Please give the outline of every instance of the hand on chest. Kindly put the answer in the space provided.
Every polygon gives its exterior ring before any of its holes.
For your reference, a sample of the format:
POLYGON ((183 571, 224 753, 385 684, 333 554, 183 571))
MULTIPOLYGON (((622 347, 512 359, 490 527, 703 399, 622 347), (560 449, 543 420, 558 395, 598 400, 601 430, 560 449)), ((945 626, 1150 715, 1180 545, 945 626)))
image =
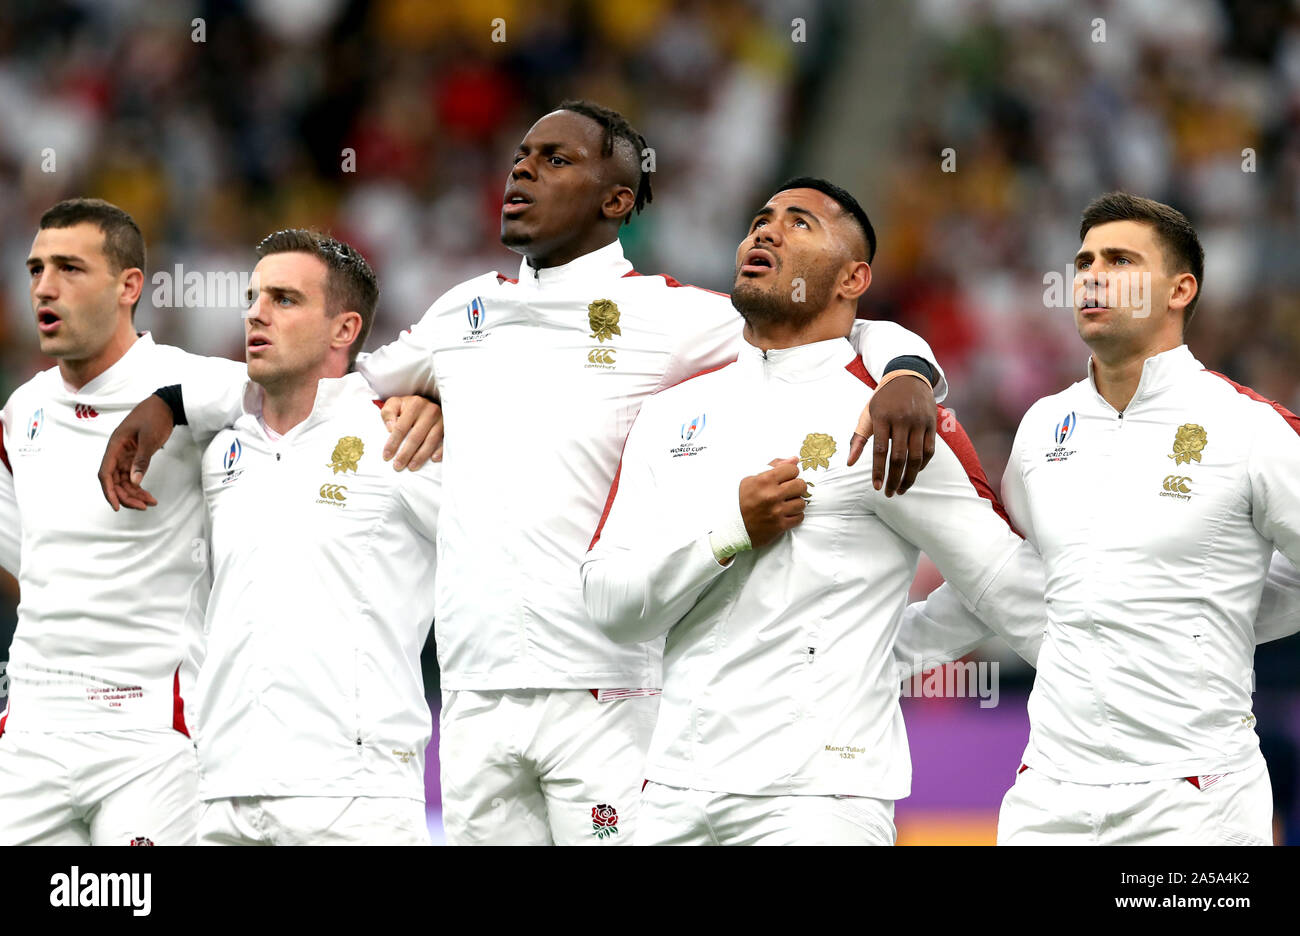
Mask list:
POLYGON ((690 510, 710 509, 736 497, 740 479, 767 471, 772 460, 795 458, 800 477, 808 486, 806 517, 865 513, 870 484, 870 459, 863 459, 851 469, 846 466, 857 409, 818 400, 803 406, 798 399, 787 397, 775 402, 736 400, 709 407, 702 403, 656 420, 653 443, 656 485, 668 498, 690 510))

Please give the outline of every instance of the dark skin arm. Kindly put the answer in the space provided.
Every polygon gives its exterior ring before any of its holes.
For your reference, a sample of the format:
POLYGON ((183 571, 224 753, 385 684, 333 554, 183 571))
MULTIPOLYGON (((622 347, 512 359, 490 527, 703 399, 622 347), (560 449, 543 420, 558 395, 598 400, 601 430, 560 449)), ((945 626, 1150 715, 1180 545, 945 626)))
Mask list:
POLYGON ((876 490, 884 490, 886 496, 905 493, 934 455, 936 441, 937 407, 932 388, 926 379, 908 375, 892 379, 879 388, 864 411, 851 441, 848 465, 856 464, 873 433, 873 483, 876 490))
POLYGON ((110 506, 117 512, 123 506, 141 511, 157 504, 156 498, 140 486, 152 457, 168 439, 174 427, 171 410, 163 400, 156 396, 150 396, 134 408, 110 436, 98 473, 101 489, 110 506))

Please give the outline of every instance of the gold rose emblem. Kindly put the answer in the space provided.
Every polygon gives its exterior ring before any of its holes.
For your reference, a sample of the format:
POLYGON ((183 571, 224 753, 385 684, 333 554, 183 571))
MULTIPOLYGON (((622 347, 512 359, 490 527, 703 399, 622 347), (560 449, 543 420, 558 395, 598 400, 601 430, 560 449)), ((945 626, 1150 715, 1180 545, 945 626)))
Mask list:
POLYGON ((1167 456, 1175 460, 1175 465, 1189 463, 1193 460, 1199 463, 1203 459, 1201 454, 1207 443, 1207 432, 1202 426, 1193 424, 1184 424, 1178 428, 1173 446, 1173 453, 1167 456))
POLYGON ((808 469, 829 468, 829 460, 836 452, 836 444, 830 435, 822 433, 811 433, 806 437, 800 452, 800 470, 808 469))
POLYGON ((341 437, 332 453, 330 466, 335 474, 350 470, 356 473, 358 462, 364 451, 363 441, 357 437, 341 437))
POLYGON ((604 299, 597 299, 588 305, 589 321, 592 331, 591 337, 603 343, 607 339, 612 340, 613 336, 617 335, 621 336, 621 330, 619 326, 620 312, 616 304, 612 300, 604 299))

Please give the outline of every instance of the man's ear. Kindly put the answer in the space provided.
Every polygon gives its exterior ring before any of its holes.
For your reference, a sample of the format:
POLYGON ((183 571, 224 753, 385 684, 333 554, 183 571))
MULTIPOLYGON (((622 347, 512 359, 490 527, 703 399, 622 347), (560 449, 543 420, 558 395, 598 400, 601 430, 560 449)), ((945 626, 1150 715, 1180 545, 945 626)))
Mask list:
POLYGON ((133 308, 141 297, 145 280, 143 271, 138 268, 129 268, 122 271, 118 277, 120 293, 120 302, 124 303, 129 307, 133 308))
POLYGON ((362 325, 362 318, 360 313, 350 310, 345 310, 333 318, 333 332, 331 340, 331 348, 350 348, 360 333, 362 325))
POLYGON ((1194 275, 1189 272, 1180 274, 1174 277, 1171 287, 1169 306, 1171 310, 1182 313, 1185 321, 1187 308, 1199 293, 1199 285, 1194 275))
POLYGON ((635 193, 631 188, 625 185, 615 185, 606 195, 601 204, 601 210, 603 217, 616 220, 621 224, 633 210, 636 198, 635 193))
POLYGON ((870 265, 865 261, 853 261, 844 268, 839 284, 839 293, 845 299, 851 302, 856 302, 858 298, 868 290, 872 277, 870 265))

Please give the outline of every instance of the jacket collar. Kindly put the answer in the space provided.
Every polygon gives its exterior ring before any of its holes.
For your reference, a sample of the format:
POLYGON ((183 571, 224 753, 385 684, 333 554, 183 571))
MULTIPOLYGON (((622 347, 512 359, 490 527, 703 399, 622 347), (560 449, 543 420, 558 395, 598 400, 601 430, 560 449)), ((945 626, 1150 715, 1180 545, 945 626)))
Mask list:
MULTIPOLYGON (((373 394, 363 376, 354 372, 339 378, 323 378, 318 381, 316 397, 311 412, 305 420, 292 428, 286 436, 303 432, 315 425, 327 421, 341 405, 345 404, 363 392, 372 399, 373 394)), ((259 423, 265 394, 262 386, 250 380, 245 385, 243 408, 246 414, 255 418, 259 423)))
MULTIPOLYGON (((1154 395, 1175 384, 1187 375, 1193 372, 1204 370, 1204 366, 1192 354, 1186 344, 1154 355, 1145 361, 1139 383, 1129 407, 1150 396, 1154 395)), ((1100 396, 1095 383, 1094 362, 1090 355, 1088 362, 1088 381, 1094 393, 1100 396)))
POLYGON ((620 241, 616 240, 610 244, 558 266, 539 269, 531 267, 526 258, 521 260, 518 282, 520 287, 544 290, 575 282, 589 283, 594 280, 617 279, 633 271, 632 264, 626 260, 620 241))
POLYGON ((746 341, 741 346, 738 362, 744 373, 791 382, 805 382, 825 375, 828 370, 845 367, 856 357, 856 352, 847 338, 836 338, 788 348, 764 351, 746 341))
POLYGON ((60 378, 60 384, 67 394, 80 398, 108 395, 124 388, 133 378, 137 378, 140 372, 140 360, 148 356, 156 346, 150 332, 138 332, 136 339, 127 349, 120 358, 99 375, 77 390, 73 388, 60 378))

